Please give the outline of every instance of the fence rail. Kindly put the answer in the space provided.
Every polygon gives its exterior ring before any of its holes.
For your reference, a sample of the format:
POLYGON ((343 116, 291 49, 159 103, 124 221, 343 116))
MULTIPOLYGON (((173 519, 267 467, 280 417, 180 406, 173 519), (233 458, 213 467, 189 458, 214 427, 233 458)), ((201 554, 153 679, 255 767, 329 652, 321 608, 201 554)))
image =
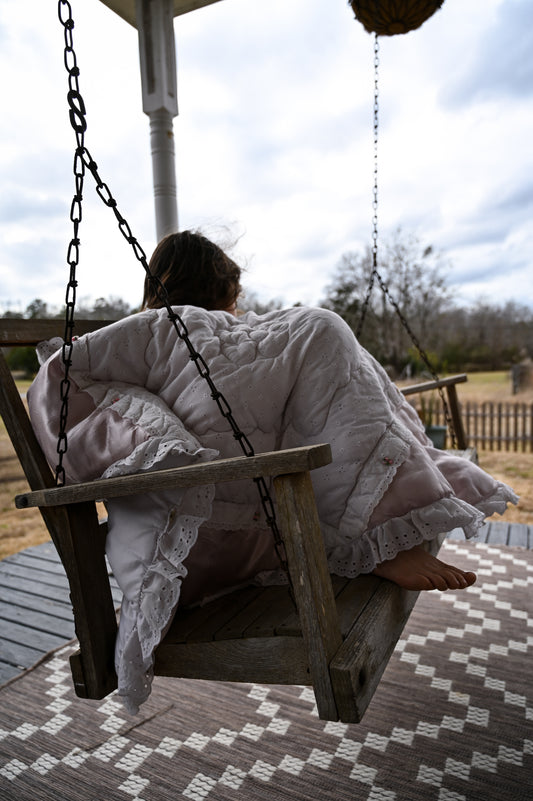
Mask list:
MULTIPOLYGON (((467 402, 460 405, 464 425, 469 445, 481 450, 497 450, 533 452, 533 404, 519 403, 467 402)), ((440 408, 433 413, 435 424, 445 425, 444 414, 440 408)))

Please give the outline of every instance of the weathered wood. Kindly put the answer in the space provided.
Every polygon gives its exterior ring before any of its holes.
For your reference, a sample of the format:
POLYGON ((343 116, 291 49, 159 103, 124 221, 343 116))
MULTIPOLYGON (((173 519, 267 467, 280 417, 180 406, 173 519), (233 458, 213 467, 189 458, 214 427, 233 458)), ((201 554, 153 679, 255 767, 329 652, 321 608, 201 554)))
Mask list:
POLYGON ((234 619, 244 607, 255 601, 258 596, 262 595, 263 591, 262 587, 248 586, 209 603, 193 609, 178 609, 172 624, 173 638, 176 642, 196 642, 223 639, 222 632, 229 621, 234 619))
MULTIPOLYGON (((54 586, 62 590, 68 591, 69 587, 66 575, 56 577, 51 574, 45 575, 37 568, 27 567, 24 565, 12 562, 10 557, 7 566, 7 568, 2 561, 2 566, 6 574, 16 580, 19 578, 23 580, 38 581, 44 585, 49 587, 54 586)), ((1 580, 4 581, 4 576, 1 580)))
POLYGON ((464 405, 463 414, 469 434, 469 439, 474 445, 483 449, 529 452, 533 451, 533 404, 515 403, 495 403, 486 401, 481 404, 469 401, 464 405))
POLYGON ((466 382, 468 378, 466 374, 459 374, 437 380, 433 380, 402 388, 401 391, 405 396, 430 391, 435 389, 447 387, 466 382))
POLYGON ((30 594, 19 588, 7 588, 0 584, 0 605, 12 615, 11 619, 17 619, 17 615, 24 613, 31 620, 33 625, 41 619, 45 619, 44 625, 40 627, 46 630, 56 631, 58 619, 72 623, 72 614, 69 606, 60 602, 30 594))
POLYGON ((0 685, 19 675, 20 671, 18 667, 0 660, 0 685))
POLYGON ((14 623, 26 626, 30 629, 36 627, 41 631, 50 633, 66 639, 74 637, 74 628, 72 621, 58 616, 52 616, 48 613, 25 608, 14 603, 10 603, 3 600, 0 603, 0 620, 5 619, 7 614, 14 623))
POLYGON ((64 507, 68 524, 59 532, 61 558, 69 580, 77 636, 80 643, 81 657, 75 655, 70 660, 75 667, 80 661, 84 682, 75 681, 75 690, 80 697, 103 698, 117 687, 117 681, 114 666, 114 648, 117 630, 116 618, 105 558, 104 541, 102 537, 94 504, 86 503, 64 507))
MULTIPOLYGON (((396 644, 405 626, 418 597, 419 593, 406 590, 391 582, 381 579, 374 592, 362 612, 355 620, 353 627, 332 661, 330 668, 331 676, 341 720, 346 723, 356 723, 360 722, 372 698, 396 644)), ((428 550, 436 555, 445 537, 441 535, 438 539, 428 544, 428 550)))
MULTIPOLYGON (((61 319, 26 319, 0 318, 0 347, 19 346, 35 346, 40 342, 47 340, 53 337, 63 337, 65 330, 65 321, 61 319)), ((76 320, 74 326, 74 335, 79 336, 109 325, 113 321, 105 320, 76 320)))
POLYGON ((340 626, 344 637, 348 635, 355 620, 357 620, 369 602, 371 602, 374 595, 382 583, 381 579, 372 575, 362 575, 356 578, 348 581, 341 593, 337 596, 336 600, 340 626))
POLYGON ((294 637, 274 637, 251 639, 222 640, 208 642, 174 643, 170 634, 155 651, 155 675, 223 681, 248 682, 267 684, 311 684, 307 662, 307 650, 302 639, 294 637))
POLYGON ((463 421, 459 405, 456 386, 455 384, 449 384, 446 388, 448 399, 448 403, 457 445, 458 449, 466 449, 468 446, 468 440, 463 423, 463 421))
POLYGON ((94 481, 22 494, 16 497, 16 504, 18 508, 55 506, 144 493, 178 487, 187 487, 268 476, 291 472, 311 470, 325 465, 331 462, 331 447, 325 444, 296 448, 261 454, 249 457, 242 456, 189 466, 94 481))
POLYGON ((514 523, 509 524, 509 530, 508 545, 512 547, 518 547, 531 548, 533 544, 531 540, 531 529, 527 526, 514 523))
MULTIPOLYGON (((279 592, 287 596, 287 588, 263 588, 260 593, 243 606, 220 627, 214 636, 216 640, 238 639, 243 638, 245 634, 262 616, 265 610, 270 604, 275 603, 276 596, 279 592)), ((274 635, 274 626, 270 632, 274 635)))
POLYGON ((488 538, 487 540, 489 544, 502 545, 507 545, 509 536, 509 524, 505 523, 497 527, 490 527, 488 534, 488 538))
POLYGON ((300 619, 303 637, 308 651, 309 669, 317 703, 318 713, 321 718, 332 720, 338 719, 338 711, 329 673, 329 663, 342 642, 341 634, 327 562, 324 544, 317 513, 311 480, 309 473, 298 473, 291 475, 275 477, 274 482, 280 522, 286 551, 293 592, 300 619))
MULTIPOLYGON (((263 608, 261 616, 256 618, 252 623, 245 628, 243 635, 246 638, 271 637, 276 636, 286 620, 294 614, 295 608, 287 588, 271 587, 263 594, 263 608)), ((300 627, 297 635, 301 637, 301 629, 300 627)))
MULTIPOLYGON (((30 647, 24 643, 28 633, 26 628, 21 626, 16 628, 11 626, 9 632, 5 632, 11 637, 11 640, 4 635, 0 636, 0 665, 13 667, 18 673, 36 664, 45 654, 52 650, 54 646, 47 640, 44 649, 40 649, 35 647, 30 647)), ((8 671, 3 670, 0 674, 0 684, 4 677, 8 671)), ((13 675, 13 671, 9 671, 10 675, 13 675)), ((65 641, 61 643, 63 645, 65 641)))
POLYGON ((13 590, 17 590, 30 598, 34 597, 36 605, 40 604, 43 598, 47 598, 51 601, 67 604, 70 612, 70 601, 68 587, 68 581, 64 573, 60 580, 54 577, 51 584, 41 580, 38 567, 33 574, 35 578, 25 572, 27 571, 21 571, 21 577, 9 571, 2 570, 0 574, 0 593, 8 593, 13 590))
POLYGON ((1 620, 1 640, 3 649, 6 642, 15 644, 22 643, 33 650, 38 652, 42 655, 57 647, 59 647, 64 644, 65 638, 49 632, 43 632, 36 628, 27 626, 21 623, 9 620, 1 620))
POLYGON ((426 382, 402 388, 402 393, 406 396, 430 391, 443 388, 446 390, 450 415, 457 446, 460 450, 468 448, 468 439, 465 431, 458 399, 456 385, 468 381, 467 374, 460 374, 426 382))

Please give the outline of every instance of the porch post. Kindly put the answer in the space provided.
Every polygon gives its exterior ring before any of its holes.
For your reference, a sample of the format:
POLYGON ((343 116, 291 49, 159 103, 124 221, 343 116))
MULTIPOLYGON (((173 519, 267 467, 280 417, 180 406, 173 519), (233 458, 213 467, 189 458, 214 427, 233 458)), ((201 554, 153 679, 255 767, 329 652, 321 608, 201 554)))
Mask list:
POLYGON ((149 116, 157 242, 165 235, 178 231, 178 222, 173 119, 178 114, 177 93, 177 74, 173 19, 173 0, 136 0, 136 13, 139 41, 143 110, 149 116))

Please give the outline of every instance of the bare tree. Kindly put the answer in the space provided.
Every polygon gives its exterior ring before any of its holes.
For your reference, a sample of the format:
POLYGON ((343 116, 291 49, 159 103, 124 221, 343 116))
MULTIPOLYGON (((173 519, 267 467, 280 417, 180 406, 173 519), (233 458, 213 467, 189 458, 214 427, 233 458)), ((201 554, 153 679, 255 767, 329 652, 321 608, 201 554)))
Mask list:
MULTIPOLYGON (((386 291, 376 279, 367 311, 361 341, 379 360, 401 368, 409 359, 409 351, 413 344, 398 313, 404 318, 424 348, 429 347, 434 348, 438 343, 435 321, 450 306, 450 292, 446 283, 446 265, 442 256, 432 246, 422 245, 416 236, 404 233, 399 228, 390 239, 385 241, 378 254, 378 270, 386 291)), ((354 252, 345 253, 339 263, 322 305, 339 313, 355 332, 358 327, 361 313, 372 273, 372 252, 368 247, 363 254, 354 252)))

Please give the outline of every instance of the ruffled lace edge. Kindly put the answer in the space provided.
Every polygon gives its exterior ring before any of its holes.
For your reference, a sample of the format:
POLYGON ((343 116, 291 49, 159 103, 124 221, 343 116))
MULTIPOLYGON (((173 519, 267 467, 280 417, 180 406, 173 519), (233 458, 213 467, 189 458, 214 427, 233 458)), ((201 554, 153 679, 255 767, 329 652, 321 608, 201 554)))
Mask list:
POLYGON ((462 528, 467 538, 474 537, 488 515, 504 512, 508 502, 516 503, 518 498, 511 488, 504 484, 498 483, 496 490, 488 497, 477 502, 474 506, 454 496, 443 498, 427 506, 412 511, 403 517, 392 519, 366 532, 355 539, 338 545, 328 550, 328 565, 331 573, 348 578, 371 572, 380 563, 394 558, 400 551, 409 549, 426 541, 432 540, 442 534, 446 534, 456 528, 462 528))
MULTIPOLYGON (((144 576, 136 602, 130 604, 123 602, 123 612, 131 627, 123 638, 124 644, 121 652, 116 653, 116 666, 118 678, 118 694, 129 714, 135 714, 150 695, 153 678, 154 651, 170 626, 179 602, 182 580, 188 574, 183 564, 197 540, 199 527, 210 517, 215 488, 211 485, 186 491, 179 508, 175 507, 170 509, 165 527, 158 537, 153 559, 144 576)), ((117 637, 117 646, 121 639, 117 637)))

